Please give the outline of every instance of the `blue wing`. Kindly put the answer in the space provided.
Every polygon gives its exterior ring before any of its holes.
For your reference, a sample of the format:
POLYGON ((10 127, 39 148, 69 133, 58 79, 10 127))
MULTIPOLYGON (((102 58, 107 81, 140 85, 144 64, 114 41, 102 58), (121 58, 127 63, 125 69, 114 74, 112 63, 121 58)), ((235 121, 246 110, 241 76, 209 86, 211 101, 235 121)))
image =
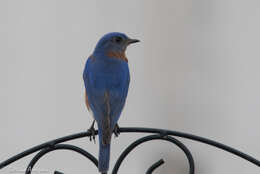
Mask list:
POLYGON ((127 63, 121 61, 120 64, 111 66, 111 69, 107 68, 107 65, 97 61, 93 60, 93 58, 89 58, 86 64, 83 76, 88 100, 89 106, 93 112, 95 119, 98 123, 103 122, 102 120, 107 113, 109 113, 110 121, 110 128, 113 129, 119 118, 125 103, 128 91, 130 79, 129 71, 127 63))
POLYGON ((122 73, 121 83, 119 88, 115 90, 111 90, 110 92, 110 96, 111 114, 111 121, 113 129, 118 120, 124 107, 126 99, 128 93, 130 78, 128 67, 127 68, 125 73, 122 73))

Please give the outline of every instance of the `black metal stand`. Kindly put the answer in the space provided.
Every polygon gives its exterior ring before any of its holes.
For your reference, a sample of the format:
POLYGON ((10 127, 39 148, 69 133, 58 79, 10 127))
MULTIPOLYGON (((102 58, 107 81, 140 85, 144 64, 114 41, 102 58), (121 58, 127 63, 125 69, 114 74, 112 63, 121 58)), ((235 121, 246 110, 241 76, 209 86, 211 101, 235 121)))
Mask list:
MULTIPOLYGON (((194 174, 195 167, 193 158, 191 153, 187 147, 182 143, 178 140, 172 136, 185 138, 201 142, 206 144, 211 145, 238 156, 260 167, 260 161, 248 155, 233 148, 209 139, 198 136, 180 132, 168 130, 161 129, 147 128, 131 128, 125 127, 127 128, 119 128, 119 133, 152 133, 152 135, 145 136, 137 140, 128 146, 122 153, 119 157, 112 171, 112 174, 117 174, 120 166, 123 161, 128 154, 135 148, 139 145, 148 141, 157 140, 162 140, 170 142, 178 146, 185 154, 188 160, 189 166, 189 174, 194 174)), ((68 150, 76 152, 86 157, 96 166, 98 165, 98 160, 92 155, 88 152, 83 149, 73 145, 65 144, 60 143, 80 138, 92 136, 92 133, 88 131, 67 136, 56 139, 39 145, 27 150, 12 157, 7 160, 0 163, 0 170, 10 164, 26 156, 39 151, 33 158, 30 162, 24 174, 31 174, 32 170, 34 166, 41 157, 50 152, 56 150, 68 150)), ((163 159, 161 159, 155 163, 147 170, 146 174, 150 174, 158 167, 164 163, 163 159)), ((55 171, 54 174, 62 174, 61 172, 55 171)), ((94 133, 97 134, 97 129, 94 133)))

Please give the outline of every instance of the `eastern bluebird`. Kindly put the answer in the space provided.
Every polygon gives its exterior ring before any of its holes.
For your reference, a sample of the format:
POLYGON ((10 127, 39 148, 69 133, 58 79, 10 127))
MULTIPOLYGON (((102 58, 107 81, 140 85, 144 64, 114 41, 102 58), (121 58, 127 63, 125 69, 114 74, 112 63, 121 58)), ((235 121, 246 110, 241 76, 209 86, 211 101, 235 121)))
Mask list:
MULTIPOLYGON (((88 110, 92 111, 94 118, 96 121, 98 126, 99 146, 99 162, 98 164, 99 172, 106 173, 109 167, 111 137, 113 132, 118 133, 114 130, 118 127, 117 123, 125 103, 128 91, 130 79, 128 63, 125 53, 127 46, 140 41, 136 39, 131 39, 122 33, 114 32, 105 35, 99 40, 93 53, 87 60, 84 71, 83 76, 86 92, 85 99, 88 110)), ((93 129, 95 120, 91 127, 93 129)))

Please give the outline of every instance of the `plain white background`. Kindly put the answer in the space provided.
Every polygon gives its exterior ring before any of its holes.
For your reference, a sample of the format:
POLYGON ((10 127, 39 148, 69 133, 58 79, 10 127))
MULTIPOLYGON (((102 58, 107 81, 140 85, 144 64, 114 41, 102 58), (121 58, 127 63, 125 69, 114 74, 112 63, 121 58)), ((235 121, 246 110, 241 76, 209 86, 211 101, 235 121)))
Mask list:
MULTIPOLYGON (((260 13, 258 0, 168 0, 163 1, 149 0, 114 1, 56 0, 0 0, 0 104, 1 108, 0 137, 1 141, 0 160, 2 161, 30 147, 55 138, 87 130, 93 120, 84 105, 84 89, 82 74, 86 59, 92 52, 98 39, 107 32, 116 31, 127 33, 130 37, 140 39, 142 43, 131 46, 127 51, 131 73, 131 83, 126 106, 119 122, 120 126, 153 127, 182 131, 210 138, 241 150, 260 159, 259 122, 260 106, 259 49, 260 13)), ((187 161, 182 151, 168 143, 155 141, 141 146, 128 156, 118 173, 133 174, 144 173, 149 166, 160 158, 164 158, 166 163, 153 173, 181 174, 188 173, 187 161)), ((196 165, 196 174, 243 173, 259 173, 260 169, 249 162, 215 148, 196 142, 183 140, 193 153, 196 165)), ((49 154, 38 162, 35 168, 36 172, 43 172, 50 174, 56 169, 66 174, 97 173, 97 170, 92 163, 75 153, 62 151, 49 154)), ((124 134, 113 140, 110 166, 114 165, 116 159, 127 145, 142 135, 124 134)), ((0 171, 1 174, 18 173, 24 170, 32 156, 16 162, 0 171)), ((84 138, 72 142, 97 156, 98 146, 84 138)))

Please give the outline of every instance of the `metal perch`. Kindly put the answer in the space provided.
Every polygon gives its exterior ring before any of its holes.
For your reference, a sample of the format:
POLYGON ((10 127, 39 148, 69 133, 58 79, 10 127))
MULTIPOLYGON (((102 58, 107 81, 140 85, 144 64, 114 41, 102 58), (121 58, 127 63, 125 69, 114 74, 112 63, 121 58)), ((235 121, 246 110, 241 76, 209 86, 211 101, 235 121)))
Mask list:
MULTIPOLYGON (((120 166, 123 161, 128 154, 135 148, 141 144, 149 141, 156 140, 161 140, 170 142, 179 147, 183 151, 186 156, 188 160, 189 166, 189 174, 194 174, 195 168, 194 161, 191 153, 187 147, 181 142, 173 137, 178 137, 185 138, 207 144, 218 148, 231 153, 248 161, 260 167, 260 161, 251 156, 233 148, 215 141, 202 137, 186 133, 175 131, 161 129, 149 128, 126 127, 124 128, 119 128, 119 133, 151 133, 152 135, 145 136, 135 141, 128 146, 121 154, 116 162, 111 174, 117 174, 120 166)), ((50 152, 57 150, 68 150, 76 152, 86 157, 96 166, 98 165, 98 160, 92 155, 88 152, 83 149, 73 145, 65 144, 60 143, 80 138, 92 136, 92 132, 87 131, 63 137, 53 140, 47 142, 34 147, 29 149, 10 158, 0 164, 0 170, 14 162, 26 156, 39 151, 33 158, 30 162, 26 169, 25 174, 31 174, 32 170, 34 166, 38 161, 41 157, 50 152)), ((165 162, 161 159, 153 164, 146 172, 146 174, 150 174, 165 162)), ((55 170, 54 174, 64 174, 55 170)), ((97 129, 94 133, 97 134, 97 129)))

